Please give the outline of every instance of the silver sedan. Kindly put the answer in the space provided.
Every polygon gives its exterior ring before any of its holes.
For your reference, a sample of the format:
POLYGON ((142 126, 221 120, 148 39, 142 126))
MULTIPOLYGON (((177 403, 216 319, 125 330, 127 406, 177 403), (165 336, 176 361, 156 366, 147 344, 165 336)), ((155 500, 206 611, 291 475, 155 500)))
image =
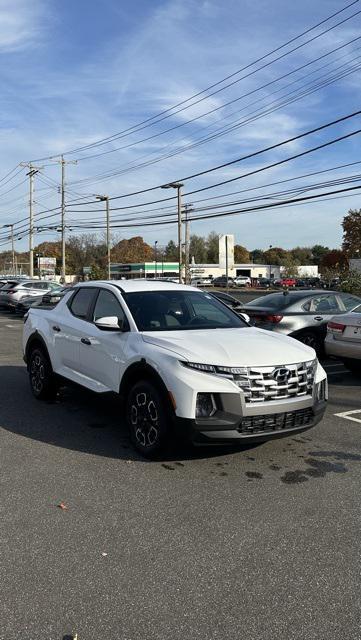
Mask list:
POLYGON ((322 353, 326 336, 327 324, 333 316, 352 311, 361 304, 361 298, 350 294, 337 291, 313 290, 303 290, 301 291, 287 291, 265 295, 246 304, 239 310, 249 315, 252 323, 259 327, 291 336, 314 348, 318 354, 322 353))
POLYGON ((325 348, 327 355, 335 357, 343 361, 346 367, 354 373, 361 374, 361 305, 352 312, 339 316, 333 317, 327 326, 327 336, 325 342, 325 348))

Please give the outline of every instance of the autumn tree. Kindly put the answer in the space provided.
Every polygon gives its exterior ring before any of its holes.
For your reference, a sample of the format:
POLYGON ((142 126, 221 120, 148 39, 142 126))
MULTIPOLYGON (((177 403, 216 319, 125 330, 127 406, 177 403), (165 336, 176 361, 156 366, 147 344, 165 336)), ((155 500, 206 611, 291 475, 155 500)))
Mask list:
POLYGON ((194 258, 195 263, 200 264, 204 264, 207 260, 207 249, 205 239, 201 236, 193 234, 190 238, 190 252, 189 250, 190 259, 194 258))
POLYGON ((166 246, 165 248, 164 255, 166 260, 169 261, 178 261, 178 250, 177 246, 174 242, 173 240, 170 240, 166 246))
POLYGON ((297 247, 289 251, 289 252, 294 262, 299 265, 307 265, 312 262, 313 256, 312 249, 308 247, 297 247))
POLYGON ((114 246, 112 250, 112 262, 129 263, 133 263, 151 261, 154 259, 154 251, 152 247, 144 241, 142 237, 139 236, 128 239, 123 239, 114 246))
POLYGON ((266 264, 270 264, 279 266, 283 265, 288 259, 288 253, 285 249, 278 247, 273 247, 264 252, 264 257, 266 264))
POLYGON ((320 265, 324 256, 330 252, 330 248, 322 245, 314 245, 311 250, 312 250, 312 260, 313 264, 318 265, 320 265))
POLYGON ((344 269, 348 266, 348 262, 346 254, 341 250, 334 249, 325 254, 322 259, 321 264, 321 270, 326 268, 329 269, 333 269, 338 272, 342 271, 344 269))
POLYGON ((254 250, 250 252, 250 257, 253 263, 260 264, 265 264, 265 259, 263 250, 257 249, 254 250))
POLYGON ((234 262, 238 264, 245 263, 249 263, 250 261, 250 254, 248 250, 244 247, 241 245, 236 244, 234 247, 234 262))
POLYGON ((207 258, 207 263, 213 264, 217 264, 219 261, 219 235, 213 231, 209 233, 209 234, 206 240, 207 258))
POLYGON ((349 258, 354 258, 359 256, 361 252, 361 209, 356 210, 354 209, 350 209, 347 215, 343 219, 342 225, 343 229, 343 241, 342 248, 349 258))

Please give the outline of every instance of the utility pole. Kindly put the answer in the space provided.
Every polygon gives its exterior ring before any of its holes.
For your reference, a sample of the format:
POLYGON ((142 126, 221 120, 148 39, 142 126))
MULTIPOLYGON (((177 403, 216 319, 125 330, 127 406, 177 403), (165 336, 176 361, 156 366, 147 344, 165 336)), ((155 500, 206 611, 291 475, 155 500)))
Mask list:
POLYGON ((188 284, 190 279, 189 265, 190 263, 190 222, 188 216, 193 210, 191 204, 185 204, 183 210, 184 210, 185 230, 185 283, 188 284))
POLYGON ((102 195, 96 195, 95 198, 106 203, 106 235, 107 257, 107 277, 109 281, 111 278, 111 271, 110 266, 111 262, 110 255, 110 217, 109 200, 109 196, 102 195))
POLYGON ((61 165, 61 223, 60 227, 61 233, 61 253, 62 257, 61 266, 61 277, 63 284, 65 284, 66 268, 66 241, 65 232, 66 228, 65 221, 65 164, 76 164, 77 161, 65 161, 62 154, 60 161, 58 161, 61 165))
POLYGON ((39 168, 34 167, 31 163, 21 163, 21 166, 25 166, 29 168, 29 172, 25 175, 29 176, 29 274, 30 278, 33 278, 34 274, 33 257, 34 259, 33 250, 34 221, 33 212, 33 200, 34 186, 33 179, 35 174, 39 172, 39 168))
POLYGON ((166 184, 160 187, 164 189, 172 188, 177 189, 177 207, 178 229, 178 251, 179 273, 179 282, 182 283, 182 265, 183 261, 182 256, 182 199, 181 188, 184 186, 183 183, 177 182, 166 184))

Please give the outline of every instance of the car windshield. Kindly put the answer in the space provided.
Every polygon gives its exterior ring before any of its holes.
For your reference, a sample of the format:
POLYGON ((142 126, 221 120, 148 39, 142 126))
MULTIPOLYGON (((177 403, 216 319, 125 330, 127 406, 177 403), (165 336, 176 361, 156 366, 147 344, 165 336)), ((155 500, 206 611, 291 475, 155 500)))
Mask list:
POLYGON ((140 331, 175 331, 180 330, 240 328, 248 327, 245 321, 223 304, 208 294, 194 291, 186 291, 149 291, 124 293, 123 296, 137 326, 140 331))
POLYGON ((253 301, 249 302, 245 305, 246 308, 250 308, 254 307, 261 308, 280 309, 285 308, 297 300, 287 295, 276 293, 257 298, 253 301))

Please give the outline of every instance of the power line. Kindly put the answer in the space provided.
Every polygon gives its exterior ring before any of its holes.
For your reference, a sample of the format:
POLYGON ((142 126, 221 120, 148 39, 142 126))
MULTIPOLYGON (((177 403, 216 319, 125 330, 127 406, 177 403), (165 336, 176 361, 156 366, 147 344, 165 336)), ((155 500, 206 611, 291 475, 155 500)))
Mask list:
MULTIPOLYGON (((314 36, 310 39, 246 75, 221 88, 211 93, 207 92, 255 65, 281 50, 304 36, 343 12, 358 2, 359 0, 354 1, 298 35, 264 55, 233 73, 220 80, 190 97, 131 127, 122 131, 92 143, 64 152, 63 155, 67 155, 77 153, 84 150, 101 146, 122 136, 144 128, 143 125, 152 126, 165 119, 171 117, 184 110, 196 105, 242 80, 267 67, 332 30, 358 15, 361 11, 358 11, 320 33, 314 36), (207 95, 184 107, 185 104, 207 93, 207 95), (175 111, 180 105, 182 108, 175 111)), ((59 154, 44 157, 32 161, 34 162, 49 160, 59 157, 59 154)))

